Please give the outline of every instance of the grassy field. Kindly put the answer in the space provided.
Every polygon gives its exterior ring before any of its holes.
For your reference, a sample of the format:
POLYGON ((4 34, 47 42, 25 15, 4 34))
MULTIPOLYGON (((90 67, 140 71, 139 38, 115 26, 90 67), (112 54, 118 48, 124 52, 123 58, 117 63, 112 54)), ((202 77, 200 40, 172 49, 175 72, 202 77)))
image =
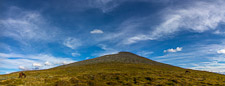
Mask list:
POLYGON ((23 72, 28 76, 26 78, 18 79, 18 73, 13 73, 5 75, 0 75, 0 86, 225 86, 225 76, 220 74, 213 73, 202 71, 190 70, 177 67, 169 65, 156 62, 136 55, 128 53, 118 53, 120 54, 109 55, 100 57, 93 59, 88 60, 74 63, 46 70, 31 71, 27 71, 23 72), (190 73, 185 73, 186 70, 190 71, 190 73))

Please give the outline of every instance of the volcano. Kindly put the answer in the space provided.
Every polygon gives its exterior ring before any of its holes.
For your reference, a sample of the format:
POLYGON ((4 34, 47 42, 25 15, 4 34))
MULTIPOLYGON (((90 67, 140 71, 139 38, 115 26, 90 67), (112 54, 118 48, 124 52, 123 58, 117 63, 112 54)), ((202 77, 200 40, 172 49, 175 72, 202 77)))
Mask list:
POLYGON ((120 52, 116 54, 107 55, 87 60, 77 62, 52 68, 51 69, 43 70, 23 71, 28 76, 22 79, 18 78, 18 72, 0 76, 0 85, 12 85, 41 86, 190 86, 194 85, 198 86, 206 85, 225 86, 225 76, 221 74, 213 73, 204 71, 200 71, 182 68, 154 61, 144 57, 139 56, 135 54, 128 52, 120 52))

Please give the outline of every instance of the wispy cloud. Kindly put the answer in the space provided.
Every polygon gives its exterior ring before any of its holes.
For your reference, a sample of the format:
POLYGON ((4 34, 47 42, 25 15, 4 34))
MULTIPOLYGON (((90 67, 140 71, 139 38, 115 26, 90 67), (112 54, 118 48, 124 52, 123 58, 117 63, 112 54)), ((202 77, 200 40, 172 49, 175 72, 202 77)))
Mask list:
MULTIPOLYGON (((137 0, 94 0, 93 2, 93 0, 89 0, 91 5, 89 6, 94 7, 101 9, 103 13, 111 12, 112 11, 119 6, 124 3, 127 2, 137 1, 137 0)), ((167 3, 171 1, 169 0, 138 0, 139 1, 139 2, 143 2, 148 3, 148 2, 153 3, 167 3)))
MULTIPOLYGON (((224 68, 225 64, 224 61, 218 61, 214 60, 216 61, 204 62, 202 62, 198 64, 191 64, 195 66, 190 68, 192 69, 201 70, 207 71, 220 73, 224 73, 225 71, 225 66, 224 68)), ((217 56, 216 58, 218 58, 217 56)))
POLYGON ((1 30, 2 32, 2 34, 0 36, 9 37, 14 39, 22 43, 24 43, 27 41, 49 41, 54 40, 51 38, 55 37, 58 32, 58 28, 50 25, 47 21, 39 12, 35 11, 26 11, 17 7, 11 7, 7 13, 11 15, 5 17, 4 19, 0 19, 0 26, 2 26, 1 30), (18 13, 15 13, 16 12, 18 13))
POLYGON ((115 54, 119 52, 119 51, 112 48, 108 47, 107 46, 103 44, 99 44, 98 46, 103 50, 105 51, 100 51, 96 53, 93 54, 93 56, 101 56, 111 54, 115 54))
POLYGON ((179 31, 187 30, 190 31, 199 32, 199 33, 207 31, 216 29, 218 25, 225 22, 225 6, 222 4, 225 4, 225 2, 221 0, 218 0, 214 2, 200 1, 195 1, 191 3, 178 7, 180 8, 174 7, 169 7, 160 13, 163 14, 163 22, 160 24, 153 30, 148 34, 144 34, 138 35, 128 38, 127 43, 128 44, 136 43, 136 42, 144 40, 155 40, 169 35, 173 35, 175 33, 179 31))
POLYGON ((77 52, 75 52, 71 54, 73 55, 71 56, 76 57, 81 55, 81 54, 77 52))
POLYGON ((11 54, 4 53, 0 53, 0 57, 8 58, 11 57, 24 57, 24 55, 19 54, 15 54, 11 53, 11 54))
POLYGON ((60 57, 53 57, 55 56, 45 54, 31 55, 16 54, 10 53, 0 53, 1 56, 0 57, 1 62, 0 63, 0 68, 16 69, 18 68, 23 70, 40 69, 44 69, 54 67, 60 65, 67 64, 72 62, 76 62, 73 59, 60 57))
POLYGON ((141 51, 136 53, 138 54, 138 55, 146 57, 150 57, 148 56, 154 53, 155 52, 149 51, 141 51))
POLYGON ((135 37, 127 38, 129 39, 125 41, 124 44, 130 44, 138 42, 136 41, 149 40, 155 40, 152 38, 150 38, 146 35, 136 35, 138 36, 133 36, 135 37))
POLYGON ((212 33, 219 35, 224 35, 225 33, 224 31, 217 30, 212 33))
POLYGON ((110 12, 111 11, 116 7, 124 1, 116 0, 97 0, 93 1, 91 0, 92 2, 91 6, 94 7, 101 9, 103 13, 110 12))
POLYGON ((138 37, 127 41, 126 39, 134 35, 140 34, 140 31, 142 30, 136 30, 140 28, 138 27, 142 25, 140 21, 142 21, 142 19, 131 18, 131 19, 126 20, 124 21, 120 24, 119 25, 115 30, 116 31, 105 33, 102 37, 97 39, 97 40, 102 41, 109 41, 113 40, 112 42, 118 43, 118 45, 125 44, 130 44, 128 43, 133 42, 133 40, 138 39, 138 37))
POLYGON ((153 57, 153 60, 170 64, 186 68, 189 68, 198 70, 202 70, 214 72, 225 72, 224 69, 225 69, 224 64, 225 66, 225 60, 224 55, 217 52, 220 51, 224 49, 224 42, 222 42, 218 44, 207 44, 202 43, 191 45, 185 47, 185 51, 184 49, 183 52, 179 53, 169 53, 165 55, 161 56, 153 57), (182 65, 179 65, 180 64, 182 65))
POLYGON ((68 47, 72 49, 75 49, 80 46, 82 45, 81 41, 75 38, 69 37, 65 40, 64 39, 63 45, 66 45, 64 46, 68 47))

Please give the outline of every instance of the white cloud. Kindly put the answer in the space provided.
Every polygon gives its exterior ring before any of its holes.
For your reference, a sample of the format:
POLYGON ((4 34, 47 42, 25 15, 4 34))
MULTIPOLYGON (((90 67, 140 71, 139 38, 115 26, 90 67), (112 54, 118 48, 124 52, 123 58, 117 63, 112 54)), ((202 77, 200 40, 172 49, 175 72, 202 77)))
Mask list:
POLYGON ((35 68, 33 69, 39 69, 43 66, 39 63, 34 63, 31 65, 35 68))
POLYGON ((175 49, 170 49, 164 50, 164 53, 169 52, 175 52, 182 51, 182 47, 178 47, 175 49))
POLYGON ((17 67, 21 70, 29 70, 23 66, 22 66, 17 67))
POLYGON ((92 34, 100 34, 105 33, 101 30, 99 29, 95 29, 89 32, 92 34))
POLYGON ((65 41, 64 39, 63 45, 64 45, 72 49, 76 49, 78 47, 82 45, 80 40, 77 40, 79 39, 69 37, 69 39, 68 37, 65 41))
POLYGON ((51 55, 44 54, 30 55, 14 54, 0 53, 1 57, 0 55, 0 61, 1 59, 0 63, 0 65, 1 63, 0 68, 17 69, 18 69, 18 65, 19 65, 19 69, 25 70, 38 69, 46 69, 54 67, 61 65, 70 63, 75 62, 75 61, 70 58, 56 57, 55 57, 51 55), (10 59, 13 58, 15 59, 10 59))
POLYGON ((49 62, 47 61, 43 64, 46 66, 50 66, 53 65, 49 62))
POLYGON ((80 56, 80 53, 75 52, 71 54, 73 55, 71 56, 75 57, 80 56))
POLYGON ((222 50, 218 50, 217 53, 221 54, 225 54, 225 49, 220 49, 222 50))
POLYGON ((43 66, 39 63, 33 63, 32 65, 35 67, 40 67, 43 66))
POLYGON ((225 1, 221 0, 218 0, 213 2, 201 1, 195 1, 190 4, 192 5, 187 4, 182 7, 181 5, 179 8, 175 7, 174 8, 172 7, 168 8, 161 12, 164 15, 162 20, 164 21, 148 34, 141 34, 131 37, 127 39, 127 44, 130 44, 135 43, 142 40, 154 40, 165 37, 165 36, 172 35, 177 32, 180 31, 185 30, 197 32, 201 33, 210 30, 215 30, 219 24, 221 24, 225 23, 225 5, 224 7, 225 1))

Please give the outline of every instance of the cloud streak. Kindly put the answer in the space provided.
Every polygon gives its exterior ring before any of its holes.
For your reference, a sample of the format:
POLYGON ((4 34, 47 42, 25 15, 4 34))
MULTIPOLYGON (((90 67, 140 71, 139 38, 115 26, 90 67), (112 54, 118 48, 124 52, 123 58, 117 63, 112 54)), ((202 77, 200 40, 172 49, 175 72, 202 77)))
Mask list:
POLYGON ((138 54, 137 55, 143 56, 146 57, 150 57, 148 56, 154 53, 155 52, 149 51, 141 51, 136 53, 138 54))
POLYGON ((165 54, 167 55, 153 57, 153 60, 170 64, 177 66, 183 67, 184 68, 188 68, 198 70, 210 71, 213 72, 224 73, 225 67, 224 68, 225 63, 225 59, 223 54, 217 52, 222 50, 225 48, 224 45, 224 40, 222 40, 221 43, 217 44, 207 44, 202 43, 193 45, 186 46, 184 51, 180 53, 171 53, 165 54))
POLYGON ((68 37, 65 41, 64 39, 63 46, 64 44, 67 48, 68 47, 72 49, 76 49, 78 47, 82 45, 80 40, 76 39, 77 38, 68 37))
POLYGON ((80 53, 76 52, 75 52, 71 54, 73 55, 71 56, 75 57, 80 56, 80 53))
POLYGON ((59 31, 57 30, 60 30, 56 27, 50 25, 49 22, 47 22, 39 12, 31 11, 24 11, 24 10, 17 7, 10 7, 10 11, 6 12, 9 14, 18 14, 16 15, 10 16, 10 15, 5 17, 4 19, 0 19, 0 26, 2 26, 2 28, 0 29, 2 32, 2 34, 0 36, 13 38, 13 39, 18 41, 22 43, 26 43, 28 41, 52 41, 53 39, 59 31), (16 12, 18 13, 15 13, 16 12))
POLYGON ((12 53, 0 53, 0 61, 1 59, 0 65, 1 63, 0 68, 16 69, 18 68, 22 70, 26 70, 39 69, 45 69, 50 68, 61 65, 67 64, 72 62, 76 62, 73 59, 69 58, 57 57, 53 57, 55 56, 45 54, 31 55, 14 54, 12 53))
POLYGON ((210 30, 215 30, 219 24, 224 23, 225 21, 225 6, 222 4, 225 4, 225 1, 219 0, 218 0, 214 2, 200 1, 195 1, 189 4, 192 4, 190 5, 188 4, 183 7, 181 5, 179 8, 175 7, 169 7, 160 13, 164 15, 162 20, 164 21, 160 24, 153 30, 147 34, 143 34, 134 36, 127 39, 127 44, 130 44, 135 43, 139 41, 146 40, 156 40, 163 37, 170 35, 172 35, 177 32, 185 30, 192 31, 200 33, 210 30))

